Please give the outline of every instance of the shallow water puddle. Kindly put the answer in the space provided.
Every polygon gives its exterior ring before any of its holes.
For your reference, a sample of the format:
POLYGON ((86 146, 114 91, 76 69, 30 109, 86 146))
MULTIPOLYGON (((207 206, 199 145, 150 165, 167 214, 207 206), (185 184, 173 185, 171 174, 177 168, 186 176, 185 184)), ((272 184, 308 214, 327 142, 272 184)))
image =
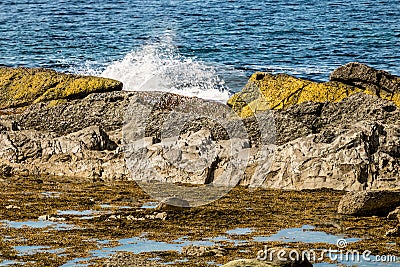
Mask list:
POLYGON ((60 222, 32 220, 24 221, 20 222, 16 221, 2 220, 0 223, 5 224, 7 228, 8 227, 17 229, 26 228, 26 227, 31 228, 50 228, 53 230, 66 230, 77 229, 77 226, 70 224, 60 222))
POLYGON ((137 254, 145 252, 175 251, 180 252, 183 247, 191 245, 198 246, 212 246, 216 244, 211 241, 192 241, 186 240, 182 238, 175 240, 170 243, 159 241, 151 240, 143 237, 138 237, 128 238, 117 240, 121 245, 114 247, 108 247, 97 250, 89 252, 95 257, 99 257, 101 258, 108 257, 117 252, 131 252, 137 254))
MULTIPOLYGON (((312 243, 326 243, 336 245, 339 239, 343 239, 343 236, 339 236, 328 234, 324 232, 318 231, 312 231, 316 227, 309 225, 305 225, 300 228, 289 228, 280 230, 279 232, 270 236, 262 236, 254 237, 253 240, 257 242, 266 242, 279 241, 287 243, 295 242, 312 243)), ((345 238, 348 243, 360 241, 360 238, 345 238)))
POLYGON ((37 253, 46 252, 53 254, 57 254, 62 253, 65 251, 62 249, 51 249, 51 247, 47 246, 14 246, 14 248, 17 252, 19 257, 20 256, 33 255, 37 253))
POLYGON ((24 265, 25 263, 20 262, 13 260, 3 260, 5 261, 1 261, 0 264, 1 267, 5 266, 9 266, 18 264, 20 265, 24 265))
MULTIPOLYGON (((81 258, 72 260, 61 266, 63 267, 76 266, 88 266, 83 263, 79 263, 83 261, 88 261, 95 258, 108 258, 118 252, 131 252, 137 254, 145 252, 179 251, 180 252, 183 247, 191 245, 198 246, 212 246, 216 243, 209 241, 188 241, 185 237, 175 240, 170 243, 146 239, 143 234, 141 237, 126 238, 118 240, 120 245, 113 247, 103 247, 99 249, 90 251, 91 257, 89 258, 81 258)), ((97 242, 100 244, 106 244, 110 242, 109 240, 102 240, 97 242)))
POLYGON ((157 202, 148 202, 144 203, 141 207, 143 209, 152 209, 156 208, 159 203, 157 202))
POLYGON ((253 229, 251 228, 236 228, 232 230, 228 230, 226 233, 226 234, 231 235, 245 235, 249 234, 253 232, 253 229))
POLYGON ((64 264, 59 267, 75 267, 79 266, 80 267, 84 267, 89 266, 89 263, 83 263, 85 262, 89 262, 94 258, 89 258, 90 257, 86 258, 78 258, 71 260, 64 264))
MULTIPOLYGON (((221 235, 216 237, 205 238, 204 240, 194 241, 190 241, 186 235, 171 242, 164 242, 147 239, 144 235, 137 237, 120 239, 118 241, 120 245, 113 247, 101 247, 111 241, 105 240, 98 241, 100 248, 89 252, 92 256, 92 258, 108 258, 118 252, 129 252, 137 254, 147 252, 176 251, 181 252, 183 247, 192 245, 195 246, 212 246, 223 243, 231 243, 235 246, 245 244, 249 241, 242 239, 234 239, 230 236, 238 236, 251 234, 254 230, 251 228, 237 228, 227 231, 225 235, 221 235)), ((342 237, 331 235, 324 232, 311 231, 316 227, 305 225, 300 228, 292 228, 284 229, 273 235, 267 236, 252 237, 254 241, 258 242, 281 241, 286 242, 323 243, 334 244, 342 237)), ((62 265, 65 267, 70 266, 74 266, 73 263, 77 263, 76 259, 67 263, 69 265, 62 265)), ((360 239, 355 238, 349 238, 348 242, 355 242, 360 239)))
MULTIPOLYGON (((169 251, 174 251, 181 252, 183 247, 190 246, 205 246, 209 247, 224 243, 231 243, 235 246, 246 244, 249 240, 241 239, 240 236, 249 235, 255 231, 251 228, 237 228, 227 231, 222 235, 215 237, 206 238, 202 240, 194 241, 190 241, 186 235, 170 242, 157 241, 146 238, 144 234, 138 237, 124 238, 116 241, 120 244, 113 247, 107 247, 112 240, 96 240, 98 244, 98 249, 89 252, 90 257, 84 258, 76 258, 66 263, 61 267, 78 266, 88 266, 90 261, 94 259, 108 258, 118 252, 129 252, 137 254, 142 253, 169 251)), ((309 225, 305 225, 300 228, 293 228, 283 229, 274 235, 268 236, 258 236, 252 237, 253 241, 262 242, 280 241, 286 243, 296 242, 311 243, 324 243, 336 245, 337 241, 344 237, 329 234, 319 231, 312 231, 316 228, 309 225)), ((23 222, 1 221, 10 227, 19 228, 27 227, 38 228, 43 228, 50 227, 57 230, 64 230, 73 228, 75 226, 64 223, 44 221, 29 221, 23 222)), ((15 248, 19 255, 31 255, 42 252, 57 253, 63 253, 62 249, 52 250, 46 246, 16 246, 15 248)), ((377 266, 399 266, 394 263, 381 263, 384 265, 379 265, 375 262, 353 262, 339 261, 335 264, 327 263, 317 263, 313 266, 320 267, 328 267, 341 265, 344 266, 364 266, 368 267, 377 266)), ((90 215, 93 211, 61 211, 61 214, 68 215, 90 215)), ((21 262, 4 262, 0 262, 0 266, 6 266, 21 262)), ((347 238, 346 242, 355 242, 361 240, 358 238, 347 238)), ((165 264, 174 264, 179 261, 164 263, 165 264)), ((158 258, 152 258, 152 260, 161 260, 158 258)), ((185 258, 183 261, 179 260, 181 262, 185 262, 185 258)))
POLYGON ((57 210, 57 214, 60 215, 73 215, 78 216, 91 215, 95 213, 95 211, 93 210, 85 210, 81 211, 75 210, 57 210))

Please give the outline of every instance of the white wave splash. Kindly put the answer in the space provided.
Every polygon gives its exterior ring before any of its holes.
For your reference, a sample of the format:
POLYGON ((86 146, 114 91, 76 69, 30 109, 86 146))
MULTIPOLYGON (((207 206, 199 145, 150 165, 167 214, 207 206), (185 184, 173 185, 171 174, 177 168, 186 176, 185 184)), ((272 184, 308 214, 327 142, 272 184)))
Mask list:
POLYGON ((123 82, 125 91, 162 91, 180 94, 187 96, 195 96, 200 98, 218 101, 225 102, 229 99, 230 93, 222 79, 218 75, 215 67, 207 65, 203 62, 180 55, 170 39, 165 37, 160 43, 144 45, 141 49, 129 53, 121 60, 112 63, 99 75, 102 77, 111 78, 123 82))

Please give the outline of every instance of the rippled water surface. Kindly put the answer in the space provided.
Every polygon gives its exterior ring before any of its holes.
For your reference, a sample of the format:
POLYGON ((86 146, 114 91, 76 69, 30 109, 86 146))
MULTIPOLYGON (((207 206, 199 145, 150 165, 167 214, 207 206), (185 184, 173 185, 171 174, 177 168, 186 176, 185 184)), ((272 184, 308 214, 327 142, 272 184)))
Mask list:
POLYGON ((239 90, 253 71, 284 72, 316 80, 327 80, 331 71, 338 66, 356 60, 400 75, 400 9, 398 0, 364 1, 321 0, 297 1, 273 0, 260 1, 248 0, 234 1, 198 0, 176 1, 172 0, 66 1, 29 1, 25 0, 13 1, 0 1, 0 64, 13 66, 48 67, 63 71, 96 74, 123 80, 128 90, 150 90, 156 88, 170 88, 182 90, 185 84, 189 95, 200 95, 199 90, 208 90, 213 97, 222 99, 227 97, 223 90, 239 90), (188 86, 186 80, 197 82, 188 86))

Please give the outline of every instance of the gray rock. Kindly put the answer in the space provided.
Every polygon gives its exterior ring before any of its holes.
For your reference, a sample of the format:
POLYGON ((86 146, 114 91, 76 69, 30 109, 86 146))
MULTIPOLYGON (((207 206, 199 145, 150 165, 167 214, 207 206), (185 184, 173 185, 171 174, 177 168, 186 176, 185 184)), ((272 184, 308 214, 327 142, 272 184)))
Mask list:
POLYGON ((128 173, 125 167, 122 153, 118 154, 114 153, 117 146, 99 126, 92 126, 73 133, 59 137, 55 134, 42 131, 30 130, 26 130, 10 132, 6 134, 0 134, 0 159, 7 173, 12 171, 12 174, 24 176, 33 175, 47 175, 68 176, 111 179, 121 178, 128 173))
POLYGON ((370 90, 374 92, 377 96, 400 94, 400 78, 393 75, 388 72, 382 70, 378 70, 363 64, 356 62, 352 62, 340 67, 333 71, 330 77, 330 81, 338 81, 347 84, 370 90))
POLYGON ((221 247, 213 246, 215 247, 199 246, 195 246, 191 245, 182 248, 182 254, 187 255, 185 256, 195 257, 214 256, 220 257, 226 254, 226 250, 221 247))
POLYGON ((372 191, 350 192, 343 196, 339 204, 338 209, 338 213, 348 215, 360 215, 364 216, 381 215, 386 215, 395 208, 400 205, 400 191, 380 190, 374 190, 372 191))
POLYGON ((53 175, 89 178, 95 180, 137 179, 145 181, 155 180, 163 182, 219 185, 231 187, 240 184, 245 186, 299 190, 304 189, 327 188, 342 190, 386 189, 400 187, 400 111, 392 102, 364 94, 356 94, 338 103, 316 103, 308 102, 292 106, 285 110, 261 113, 256 117, 240 120, 231 114, 225 105, 200 99, 156 92, 111 92, 91 94, 80 100, 69 100, 52 108, 44 104, 34 104, 20 114, 2 115, 0 119, 2 125, 19 125, 13 129, 7 126, 0 132, 0 163, 6 168, 2 175, 53 175))
POLYGON ((398 158, 390 151, 397 150, 396 140, 400 137, 395 129, 400 128, 396 125, 382 125, 366 121, 355 123, 347 129, 339 128, 330 129, 328 134, 324 132, 301 137, 276 148, 273 161, 270 166, 262 163, 267 161, 262 158, 255 159, 261 162, 253 175, 253 179, 259 177, 266 177, 261 186, 268 188, 280 188, 296 190, 320 188, 330 188, 340 190, 350 190, 357 191, 369 188, 377 189, 382 188, 395 188, 400 186, 399 174, 400 168, 398 158))
POLYGON ((186 200, 175 197, 171 197, 163 200, 157 205, 155 209, 158 210, 162 211, 175 210, 182 210, 182 209, 190 207, 190 203, 186 200))

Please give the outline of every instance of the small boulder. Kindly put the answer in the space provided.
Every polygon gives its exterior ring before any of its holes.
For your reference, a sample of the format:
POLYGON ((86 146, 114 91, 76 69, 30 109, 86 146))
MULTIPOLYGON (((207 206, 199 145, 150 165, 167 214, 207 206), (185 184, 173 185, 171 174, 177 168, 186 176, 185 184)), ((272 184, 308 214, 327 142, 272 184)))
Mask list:
POLYGON ((156 219, 166 220, 167 216, 167 213, 165 212, 159 212, 161 213, 157 213, 155 216, 155 220, 156 219))
POLYGON ((215 247, 199 246, 195 246, 191 245, 182 248, 182 254, 186 255, 187 256, 194 256, 198 257, 211 256, 215 256, 220 257, 226 254, 226 250, 220 247, 215 247))
POLYGON ((189 201, 175 197, 171 197, 163 200, 159 203, 155 209, 158 210, 162 211, 173 210, 182 210, 182 209, 190 207, 189 201))
POLYGON ((393 211, 390 212, 387 217, 388 219, 392 219, 393 220, 398 219, 400 223, 400 206, 398 207, 393 211))
POLYGON ((338 213, 346 215, 373 216, 374 215, 386 215, 395 208, 400 205, 400 191, 384 190, 372 190, 374 191, 369 191, 349 192, 343 196, 339 204, 338 209, 338 213))

